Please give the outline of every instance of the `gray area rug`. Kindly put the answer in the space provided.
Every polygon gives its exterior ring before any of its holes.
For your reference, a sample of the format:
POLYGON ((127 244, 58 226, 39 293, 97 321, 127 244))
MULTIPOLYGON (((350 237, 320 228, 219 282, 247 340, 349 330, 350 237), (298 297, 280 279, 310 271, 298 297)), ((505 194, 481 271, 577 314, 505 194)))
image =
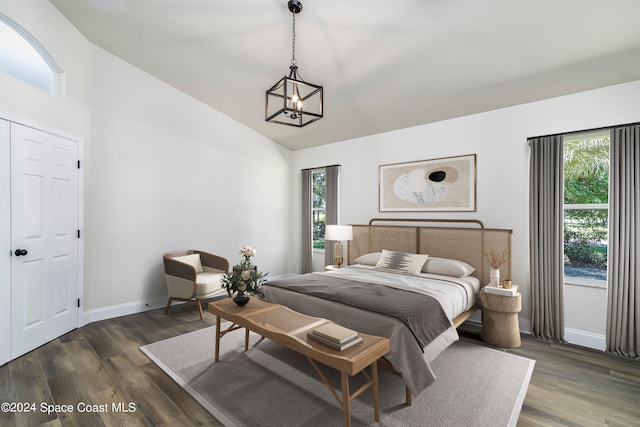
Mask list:
MULTIPOLYGON (((211 327, 141 347, 141 350, 226 426, 269 426, 343 426, 341 407, 314 370, 306 358, 252 333, 250 351, 244 352, 244 331, 234 331, 221 339, 220 363, 214 364, 215 328, 211 327)), ((371 390, 367 391, 351 402, 351 420, 353 426, 515 426, 523 403, 535 361, 467 342, 457 342, 440 355, 432 365, 437 377, 436 383, 414 398, 412 407, 404 405, 405 387, 400 378, 380 369, 380 389, 381 423, 375 423, 371 390)), ((324 371, 339 391, 340 375, 325 366, 324 371)), ((361 374, 351 379, 351 390, 356 390, 364 381, 361 374)))

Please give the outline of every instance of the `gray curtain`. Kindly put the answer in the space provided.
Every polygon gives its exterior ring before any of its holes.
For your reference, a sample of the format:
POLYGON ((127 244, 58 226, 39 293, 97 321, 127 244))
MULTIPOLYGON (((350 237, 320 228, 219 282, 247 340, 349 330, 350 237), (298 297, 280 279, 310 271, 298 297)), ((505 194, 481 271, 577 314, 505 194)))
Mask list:
POLYGON ((632 125, 612 128, 610 166, 609 219, 608 288, 607 323, 607 351, 632 358, 640 358, 640 125, 632 125))
POLYGON ((312 272, 312 194, 312 172, 310 169, 302 170, 302 184, 301 207, 301 269, 303 274, 312 272))
MULTIPOLYGON (((339 172, 340 166, 329 166, 325 168, 326 178, 325 221, 325 225, 333 225, 338 224, 338 188, 339 172)), ((325 265, 329 265, 334 264, 334 241, 329 244, 325 244, 325 265)))
POLYGON ((528 139, 531 148, 530 169, 530 201, 529 210, 530 258, 532 334, 536 337, 548 340, 564 341, 563 267, 563 151, 562 134, 528 139))

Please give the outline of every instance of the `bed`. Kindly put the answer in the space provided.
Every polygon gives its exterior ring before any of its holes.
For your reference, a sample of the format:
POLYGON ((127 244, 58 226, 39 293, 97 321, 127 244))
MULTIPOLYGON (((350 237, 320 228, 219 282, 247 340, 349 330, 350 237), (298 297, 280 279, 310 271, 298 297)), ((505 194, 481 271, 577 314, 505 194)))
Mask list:
POLYGON ((348 245, 348 265, 340 269, 294 276, 266 282, 263 289, 267 301, 282 304, 307 315, 326 318, 350 328, 369 334, 384 336, 390 338, 391 350, 383 357, 392 370, 401 376, 411 394, 417 395, 436 380, 429 364, 458 338, 457 328, 478 309, 477 303, 480 288, 489 282, 489 266, 482 253, 488 250, 507 251, 508 260, 501 268, 501 278, 511 278, 511 230, 486 228, 479 220, 450 220, 380 219, 374 218, 365 225, 353 225, 353 238, 348 245))

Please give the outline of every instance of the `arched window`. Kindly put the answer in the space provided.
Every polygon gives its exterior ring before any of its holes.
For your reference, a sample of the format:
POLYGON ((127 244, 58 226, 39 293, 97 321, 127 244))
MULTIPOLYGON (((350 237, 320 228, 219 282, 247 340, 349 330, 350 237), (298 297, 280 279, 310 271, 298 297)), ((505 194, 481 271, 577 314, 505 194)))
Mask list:
POLYGON ((27 31, 9 18, 0 13, 0 51, 0 72, 6 73, 50 94, 55 95, 60 95, 60 79, 61 71, 47 52, 27 31))

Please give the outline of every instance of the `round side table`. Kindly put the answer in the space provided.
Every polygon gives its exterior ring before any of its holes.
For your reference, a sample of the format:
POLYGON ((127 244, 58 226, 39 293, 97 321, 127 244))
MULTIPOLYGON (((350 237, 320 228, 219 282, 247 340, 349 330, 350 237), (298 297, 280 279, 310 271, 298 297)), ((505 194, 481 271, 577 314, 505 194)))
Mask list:
POLYGON ((521 310, 521 295, 518 291, 515 296, 505 296, 488 293, 483 290, 481 293, 482 317, 482 327, 481 336, 482 340, 494 346, 502 348, 513 348, 520 347, 521 342, 518 319, 518 314, 521 310))

